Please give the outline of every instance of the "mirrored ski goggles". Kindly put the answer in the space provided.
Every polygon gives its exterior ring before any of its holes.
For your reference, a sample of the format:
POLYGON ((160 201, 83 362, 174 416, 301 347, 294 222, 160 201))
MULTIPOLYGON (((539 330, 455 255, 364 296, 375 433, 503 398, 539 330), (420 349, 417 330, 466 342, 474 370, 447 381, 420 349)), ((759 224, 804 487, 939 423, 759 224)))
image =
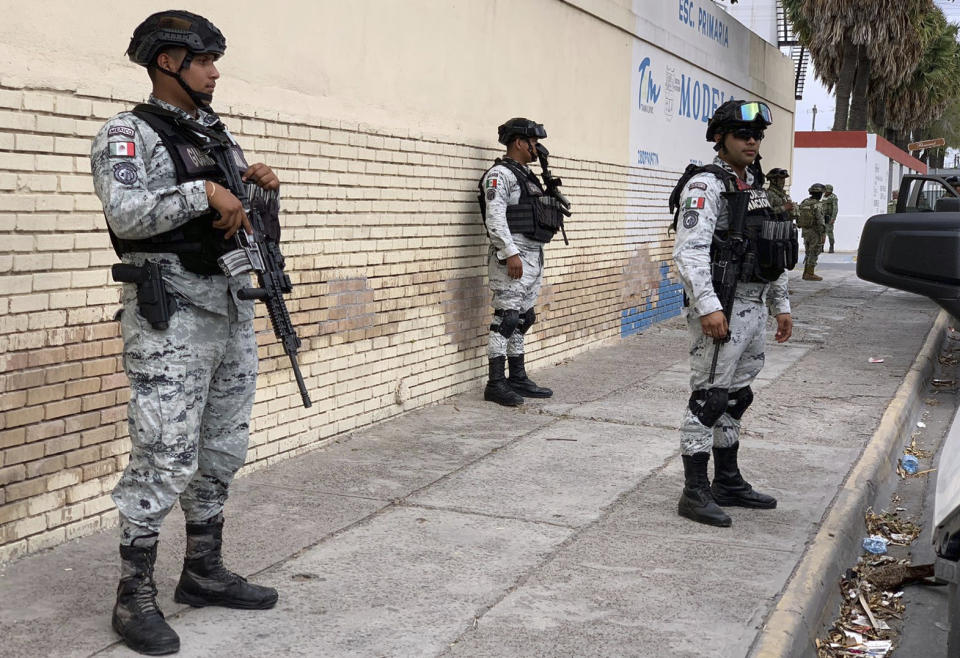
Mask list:
POLYGON ((755 120, 760 119, 769 124, 772 123, 772 119, 770 109, 765 103, 759 102, 742 103, 739 108, 739 114, 740 120, 747 122, 751 122, 755 120))

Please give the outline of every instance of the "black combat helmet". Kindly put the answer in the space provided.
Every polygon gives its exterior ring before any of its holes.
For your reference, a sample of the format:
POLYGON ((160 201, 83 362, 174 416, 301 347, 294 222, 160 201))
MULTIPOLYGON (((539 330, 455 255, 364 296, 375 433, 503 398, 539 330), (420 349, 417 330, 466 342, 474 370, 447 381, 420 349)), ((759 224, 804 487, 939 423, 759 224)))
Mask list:
POLYGON ((141 66, 159 71, 177 79, 181 86, 198 105, 206 106, 212 99, 212 95, 194 91, 183 81, 179 71, 174 73, 156 67, 156 57, 162 49, 168 47, 182 47, 189 50, 181 65, 180 71, 189 67, 194 55, 201 54, 213 54, 216 59, 222 56, 226 49, 226 39, 217 27, 204 17, 189 12, 178 10, 169 10, 152 14, 135 29, 126 53, 131 61, 141 66))
POLYGON ((789 174, 786 169, 780 168, 773 168, 765 175, 769 179, 784 179, 789 177, 789 174))
POLYGON ((706 133, 706 141, 714 142, 715 135, 721 135, 738 128, 746 127, 765 128, 772 124, 772 116, 766 103, 755 101, 751 102, 740 100, 731 99, 720 105, 709 120, 706 133))
POLYGON ((813 196, 818 196, 823 194, 825 188, 823 184, 817 183, 813 183, 809 188, 807 192, 813 196))
POLYGON ((510 119, 498 127, 498 142, 506 146, 514 139, 518 137, 525 138, 534 138, 543 139, 547 137, 546 131, 543 125, 522 117, 519 117, 510 119))

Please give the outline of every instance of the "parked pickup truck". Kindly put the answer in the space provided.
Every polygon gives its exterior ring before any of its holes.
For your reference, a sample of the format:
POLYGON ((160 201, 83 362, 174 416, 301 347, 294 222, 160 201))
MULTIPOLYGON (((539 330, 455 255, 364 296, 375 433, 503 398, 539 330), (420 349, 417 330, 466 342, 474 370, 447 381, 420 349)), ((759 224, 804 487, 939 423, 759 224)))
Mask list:
MULTIPOLYGON (((933 175, 909 175, 902 178, 895 213, 871 217, 865 224, 860 242, 857 261, 857 274, 861 279, 929 297, 956 318, 960 319, 960 195, 948 179, 933 175)), ((954 419, 941 451, 935 496, 933 542, 938 558, 936 568, 937 576, 949 582, 949 608, 950 632, 948 640, 948 656, 960 655, 960 601, 957 590, 960 561, 960 413, 954 419)))

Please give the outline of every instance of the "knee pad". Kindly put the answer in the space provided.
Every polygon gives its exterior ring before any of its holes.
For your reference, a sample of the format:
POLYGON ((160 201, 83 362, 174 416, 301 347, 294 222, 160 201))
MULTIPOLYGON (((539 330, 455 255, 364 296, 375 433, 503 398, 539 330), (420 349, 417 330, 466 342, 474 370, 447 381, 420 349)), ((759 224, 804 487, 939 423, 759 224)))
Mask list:
POLYGON ((726 412, 736 420, 740 420, 747 409, 751 404, 754 396, 751 388, 749 386, 730 392, 729 397, 730 404, 726 412))
POLYGON ((521 315, 517 331, 522 334, 525 334, 536 321, 536 315, 534 309, 530 308, 521 315))
POLYGON ((495 311, 495 315, 501 319, 499 325, 491 324, 491 330, 499 333, 505 338, 509 338, 520 325, 521 319, 519 310, 499 310, 495 311))
POLYGON ((719 419, 727 410, 729 398, 729 389, 715 388, 701 389, 693 392, 690 397, 688 405, 690 410, 705 427, 713 427, 719 419))

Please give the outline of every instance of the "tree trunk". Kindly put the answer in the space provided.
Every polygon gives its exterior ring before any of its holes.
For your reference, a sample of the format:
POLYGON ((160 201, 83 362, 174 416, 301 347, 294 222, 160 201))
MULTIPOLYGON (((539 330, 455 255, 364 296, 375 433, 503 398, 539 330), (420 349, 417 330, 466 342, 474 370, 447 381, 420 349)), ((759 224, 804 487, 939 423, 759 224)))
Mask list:
POLYGON ((836 97, 835 118, 833 130, 838 131, 846 131, 850 103, 850 99, 857 67, 857 46, 845 41, 842 51, 842 60, 840 73, 836 88, 836 97))
POLYGON ((866 46, 860 45, 857 50, 857 65, 850 106, 850 114, 848 122, 848 130, 864 131, 867 125, 868 105, 868 99, 867 94, 870 75, 871 63, 867 55, 866 46))

